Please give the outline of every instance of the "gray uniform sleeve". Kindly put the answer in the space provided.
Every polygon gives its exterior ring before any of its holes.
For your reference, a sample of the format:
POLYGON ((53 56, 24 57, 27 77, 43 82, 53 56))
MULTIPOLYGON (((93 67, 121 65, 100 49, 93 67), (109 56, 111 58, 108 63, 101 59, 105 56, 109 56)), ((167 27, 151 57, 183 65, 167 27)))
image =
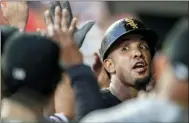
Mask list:
POLYGON ((157 122, 163 122, 161 123, 170 122, 178 122, 183 120, 179 117, 182 115, 182 108, 177 105, 170 102, 151 98, 148 99, 135 99, 125 102, 121 104, 108 109, 101 110, 92 112, 81 120, 81 123, 98 122, 102 123, 113 122, 134 122, 139 123, 144 122, 148 123, 157 122))

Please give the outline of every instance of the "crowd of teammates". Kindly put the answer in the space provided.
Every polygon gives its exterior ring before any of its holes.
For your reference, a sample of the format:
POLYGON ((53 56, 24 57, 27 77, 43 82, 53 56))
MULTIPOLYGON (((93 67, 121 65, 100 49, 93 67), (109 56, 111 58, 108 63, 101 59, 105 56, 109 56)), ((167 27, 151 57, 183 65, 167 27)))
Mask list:
POLYGON ((7 8, 2 8, 3 14, 9 24, 6 25, 0 24, 1 36, 1 123, 12 122, 39 122, 48 123, 61 122, 65 123, 74 121, 83 123, 96 122, 139 122, 163 122, 188 122, 188 84, 189 80, 188 71, 189 62, 188 19, 183 17, 182 23, 178 25, 176 33, 162 43, 162 49, 156 49, 156 45, 158 41, 158 34, 146 26, 142 21, 135 17, 123 18, 112 23, 105 33, 98 53, 95 54, 95 62, 92 68, 84 64, 83 55, 80 50, 86 35, 94 25, 96 21, 89 21, 82 28, 77 28, 77 18, 73 17, 69 1, 61 2, 50 2, 49 10, 45 11, 44 16, 47 27, 45 30, 36 29, 36 32, 26 32, 25 28, 28 21, 28 13, 27 2, 7 2, 7 8), (106 88, 99 87, 99 83, 104 83, 106 88), (23 14, 14 15, 15 11, 23 14))

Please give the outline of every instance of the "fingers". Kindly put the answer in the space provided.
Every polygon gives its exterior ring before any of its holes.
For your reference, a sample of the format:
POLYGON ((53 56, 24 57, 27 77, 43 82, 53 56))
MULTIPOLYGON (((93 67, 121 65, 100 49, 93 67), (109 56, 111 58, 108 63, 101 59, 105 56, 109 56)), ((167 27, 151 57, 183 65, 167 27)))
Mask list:
POLYGON ((54 26, 55 30, 60 30, 61 28, 61 10, 59 6, 58 5, 55 9, 55 19, 54 26))
POLYGON ((67 24, 69 27, 71 24, 71 22, 73 18, 73 16, 71 8, 69 1, 62 1, 60 2, 64 9, 65 7, 68 11, 68 15, 67 24))
POLYGON ((6 6, 2 3, 1 2, 1 6, 2 10, 1 8, 3 16, 6 17, 7 9, 8 11, 7 7, 4 7, 6 6))
POLYGON ((53 23, 51 19, 50 13, 47 9, 47 12, 46 10, 44 14, 45 18, 45 21, 47 25, 47 28, 48 36, 51 37, 54 35, 54 30, 53 23))
POLYGON ((47 12, 46 10, 44 14, 45 18, 45 23, 48 25, 53 25, 53 24, 51 20, 50 12, 47 10, 47 12))
MULTIPOLYGON (((44 14, 46 25, 47 23, 47 33, 48 37, 53 37, 54 39, 57 35, 65 37, 70 37, 68 38, 73 39, 74 32, 76 28, 77 19, 76 18, 72 19, 71 25, 68 27, 67 23, 68 15, 68 11, 65 9, 64 8, 61 12, 61 9, 58 5, 55 9, 54 16, 55 14, 54 23, 53 23, 51 18, 50 11, 47 10, 44 14)), ((40 32, 42 35, 44 34, 40 32)), ((57 37, 56 39, 58 39, 57 37)))
POLYGON ((77 20, 76 18, 73 18, 70 26, 68 32, 70 36, 73 36, 74 32, 76 28, 77 20))
POLYGON ((67 23, 67 21, 68 13, 66 9, 63 9, 62 12, 62 20, 61 24, 62 28, 62 31, 65 32, 68 30, 67 23))
POLYGON ((5 5, 2 3, 0 4, 1 8, 5 8, 5 5))

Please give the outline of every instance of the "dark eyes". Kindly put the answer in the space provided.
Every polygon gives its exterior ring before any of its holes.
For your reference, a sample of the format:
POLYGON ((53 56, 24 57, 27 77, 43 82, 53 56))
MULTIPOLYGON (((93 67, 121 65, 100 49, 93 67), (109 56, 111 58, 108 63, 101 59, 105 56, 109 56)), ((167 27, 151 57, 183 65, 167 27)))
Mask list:
POLYGON ((129 47, 124 47, 123 46, 122 51, 125 51, 129 50, 129 47))
POLYGON ((149 50, 148 46, 144 45, 140 45, 140 49, 149 50))
MULTIPOLYGON (((141 44, 138 49, 145 50, 149 50, 148 46, 144 44, 141 44)), ((127 51, 132 47, 126 46, 122 48, 121 51, 123 52, 127 51)))

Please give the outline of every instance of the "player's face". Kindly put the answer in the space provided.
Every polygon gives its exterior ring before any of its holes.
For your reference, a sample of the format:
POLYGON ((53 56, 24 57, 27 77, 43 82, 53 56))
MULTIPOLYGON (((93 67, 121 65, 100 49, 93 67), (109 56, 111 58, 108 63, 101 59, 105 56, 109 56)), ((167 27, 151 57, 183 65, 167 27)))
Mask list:
POLYGON ((143 38, 142 36, 138 35, 129 35, 124 37, 119 41, 121 42, 115 45, 117 46, 115 46, 110 54, 110 61, 113 67, 112 69, 114 69, 114 72, 119 79, 126 84, 134 85, 139 84, 145 84, 148 80, 150 75, 151 69, 151 56, 149 48, 147 43, 143 38))

